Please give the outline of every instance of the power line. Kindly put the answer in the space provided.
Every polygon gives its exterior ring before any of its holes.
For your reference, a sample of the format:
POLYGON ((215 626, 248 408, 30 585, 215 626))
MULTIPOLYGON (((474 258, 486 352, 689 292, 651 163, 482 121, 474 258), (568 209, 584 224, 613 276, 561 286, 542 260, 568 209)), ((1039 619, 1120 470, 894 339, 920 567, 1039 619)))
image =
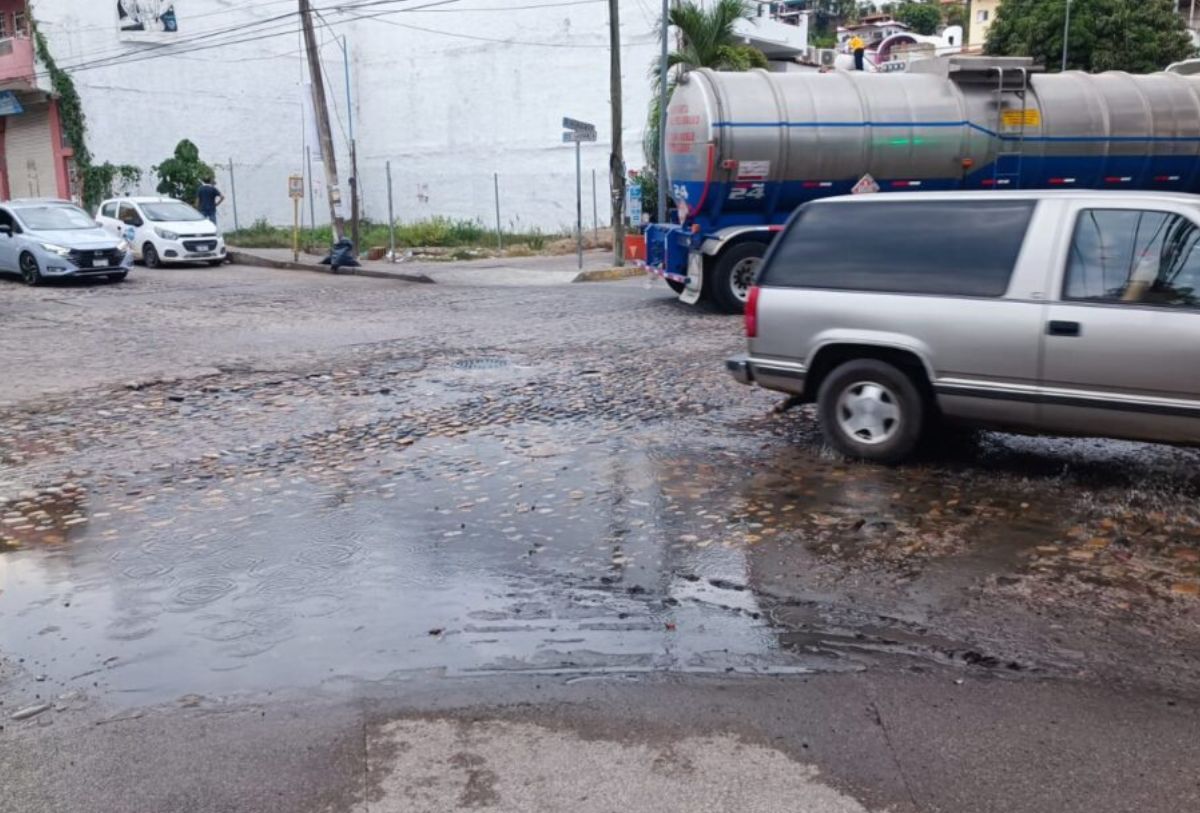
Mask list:
MULTIPOLYGON (((296 17, 296 11, 290 13, 260 20, 246 24, 207 31, 201 34, 167 42, 155 43, 146 43, 144 47, 136 49, 124 49, 117 51, 101 51, 82 54, 75 58, 91 57, 78 63, 62 66, 66 70, 74 70, 84 66, 98 65, 105 62, 118 60, 128 56, 145 57, 151 55, 157 55, 163 50, 187 45, 228 34, 246 33, 248 29, 260 27, 278 27, 280 23, 289 24, 291 18, 296 17)), ((179 48, 177 52, 186 53, 187 49, 179 48)))
MULTIPOLYGON (((75 72, 131 64, 158 58, 179 56, 301 32, 301 27, 289 27, 296 11, 244 25, 212 30, 185 40, 159 44, 148 49, 124 52, 116 55, 63 66, 64 70, 75 72), (176 46, 187 45, 226 34, 234 34, 233 38, 182 48, 176 46), (235 36, 244 33, 251 27, 261 27, 265 29, 248 36, 235 36)), ((407 2, 413 0, 361 0, 357 2, 324 7, 322 11, 337 11, 348 19, 326 22, 327 26, 341 25, 348 22, 369 20, 422 32, 470 40, 536 47, 605 48, 609 45, 527 41, 485 37, 414 26, 380 18, 393 14, 418 12, 428 6, 421 6, 411 9, 392 9, 364 14, 353 13, 356 9, 407 2)), ((556 4, 535 4, 532 8, 559 5, 581 5, 599 0, 575 0, 556 4)), ((48 73, 44 71, 36 75, 43 78, 48 73)), ((442 5, 445 1, 429 5, 442 5)))
POLYGON ((429 28, 388 20, 379 19, 377 22, 424 33, 436 34, 456 38, 493 43, 539 47, 572 48, 585 48, 608 49, 609 44, 591 44, 551 42, 525 41, 510 39, 493 38, 429 28))
MULTIPOLYGON (((117 64, 126 57, 139 57, 149 52, 157 52, 164 49, 176 49, 162 54, 166 56, 188 53, 182 46, 224 34, 240 34, 252 27, 265 26, 280 28, 277 24, 295 15, 296 11, 232 26, 212 29, 166 42, 152 43, 140 43, 141 47, 132 49, 127 47, 107 48, 83 52, 72 56, 77 62, 73 65, 63 66, 66 71, 80 68, 103 67, 99 63, 110 60, 117 64)), ((493 13, 588 5, 606 1, 602 0, 567 0, 569 1, 510 6, 438 8, 422 7, 385 12, 380 14, 405 12, 448 13, 493 13)), ((313 10, 344 14, 360 8, 411 1, 407 0, 361 0, 354 3, 340 3, 313 10)), ((84 33, 89 31, 110 30, 108 26, 100 27, 68 28, 50 23, 42 23, 66 34, 84 33)), ((257 6, 259 8, 293 2, 293 0, 270 0, 257 6)), ((222 11, 189 16, 187 20, 229 13, 222 11)), ((351 15, 358 19, 373 19, 377 14, 365 15, 351 15)), ((261 61, 267 57, 252 57, 233 61, 261 61)), ((300 53, 300 50, 285 55, 300 53)))
MULTIPOLYGON (((287 13, 241 25, 211 30, 195 36, 163 43, 152 43, 146 48, 120 51, 110 56, 100 56, 96 58, 62 66, 66 71, 77 71, 135 63, 152 58, 176 56, 228 45, 234 45, 281 35, 300 32, 301 27, 281 28, 293 24, 293 18, 298 18, 298 12, 292 11, 287 13), (195 47, 179 47, 227 34, 234 35, 232 39, 195 47), (248 38, 237 36, 246 33, 249 28, 264 28, 248 38)), ((409 0, 366 0, 362 2, 342 4, 331 8, 342 10, 413 1, 409 0)), ((404 12, 406 8, 373 13, 369 16, 404 12)), ((40 72, 38 76, 46 76, 47 72, 40 72)))
MULTIPOLYGON (((320 69, 325 79, 325 83, 331 90, 329 96, 333 108, 334 116, 337 122, 345 144, 350 145, 350 139, 345 126, 337 103, 336 94, 331 89, 335 86, 330 77, 323 60, 319 60, 320 64, 320 69)), ((314 9, 314 12, 325 28, 325 33, 333 34, 330 29, 329 24, 320 13, 314 9)), ((318 53, 324 48, 327 42, 322 42, 318 47, 318 53)), ((347 106, 351 103, 349 98, 347 98, 347 106)))
MULTIPOLYGON (((81 59, 80 65, 114 59, 138 56, 166 49, 178 48, 180 53, 187 52, 179 46, 184 46, 213 37, 229 34, 237 35, 261 26, 277 27, 280 22, 297 17, 298 11, 290 11, 285 13, 235 25, 205 30, 196 34, 182 36, 168 41, 139 43, 140 47, 132 49, 123 47, 114 48, 105 48, 75 55, 74 59, 81 59)), ((335 10, 340 12, 346 9, 353 9, 408 2, 413 0, 359 0, 359 2, 345 3, 324 7, 324 10, 335 10)), ((91 30, 102 30, 95 27, 77 29, 59 28, 65 33, 85 32, 91 30)), ((271 0, 267 5, 274 5, 284 2, 293 2, 293 0, 271 0)), ((209 12, 200 16, 213 16, 218 12, 209 12)), ((75 66, 63 66, 69 71, 75 66)))

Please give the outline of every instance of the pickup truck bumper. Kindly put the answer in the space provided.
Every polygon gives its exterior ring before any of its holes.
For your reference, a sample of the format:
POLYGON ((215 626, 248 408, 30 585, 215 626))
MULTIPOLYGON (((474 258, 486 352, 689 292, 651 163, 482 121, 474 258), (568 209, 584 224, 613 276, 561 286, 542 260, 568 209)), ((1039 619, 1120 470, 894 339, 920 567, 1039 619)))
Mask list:
POLYGON ((739 354, 726 360, 725 364, 728 372, 740 383, 747 385, 751 385, 755 383, 749 363, 749 356, 745 354, 739 354))

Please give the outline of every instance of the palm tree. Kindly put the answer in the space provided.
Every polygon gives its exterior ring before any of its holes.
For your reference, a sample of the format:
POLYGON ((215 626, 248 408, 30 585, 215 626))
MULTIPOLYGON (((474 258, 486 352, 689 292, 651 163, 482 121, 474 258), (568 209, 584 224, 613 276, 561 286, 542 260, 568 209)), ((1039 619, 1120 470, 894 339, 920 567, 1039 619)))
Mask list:
MULTIPOLYGON (((738 19, 751 17, 752 11, 746 0, 716 0, 706 7, 695 0, 684 0, 671 7, 668 19, 679 35, 679 48, 668 54, 668 98, 675 87, 680 74, 699 68, 733 71, 744 71, 756 67, 767 68, 767 58, 756 48, 735 43, 734 26, 738 19)), ((660 98, 660 58, 651 63, 649 74, 655 91, 650 105, 643 146, 646 160, 656 180, 658 173, 661 113, 660 98)), ((643 194, 649 191, 643 185, 643 194)))

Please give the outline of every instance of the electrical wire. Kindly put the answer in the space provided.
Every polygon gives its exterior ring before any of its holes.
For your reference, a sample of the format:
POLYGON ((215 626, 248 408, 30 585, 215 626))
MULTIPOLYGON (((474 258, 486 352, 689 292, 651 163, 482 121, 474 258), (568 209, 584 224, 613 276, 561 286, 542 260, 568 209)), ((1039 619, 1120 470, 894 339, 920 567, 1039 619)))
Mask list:
POLYGON ((425 33, 435 34, 449 37, 493 43, 539 47, 599 49, 607 49, 611 46, 607 43, 599 44, 590 44, 555 42, 533 41, 524 41, 511 39, 493 38, 429 28, 388 20, 381 19, 376 22, 425 33))
MULTIPOLYGON (((286 30, 287 23, 300 12, 294 11, 237 25, 205 31, 168 42, 142 44, 139 48, 102 49, 75 55, 76 63, 61 66, 68 71, 104 67, 108 64, 122 64, 127 61, 140 61, 149 53, 165 51, 161 56, 171 56, 189 53, 192 49, 181 47, 226 34, 236 35, 227 44, 241 44, 249 39, 236 36, 247 32, 249 28, 262 27, 270 30, 259 31, 264 37, 297 33, 300 29, 286 30)), ((352 20, 365 20, 395 13, 414 13, 424 11, 446 13, 488 13, 576 6, 605 2, 605 0, 574 0, 513 6, 477 7, 445 9, 423 6, 412 9, 400 9, 368 14, 353 14, 357 9, 408 2, 413 0, 359 0, 359 2, 335 4, 312 9, 316 12, 334 12, 350 16, 352 20)), ((65 32, 73 33, 97 29, 93 27, 80 29, 59 29, 65 32)), ((293 0, 274 0, 261 5, 275 5, 293 0)), ((240 61, 260 61, 265 57, 250 57, 240 61)), ((210 12, 199 16, 215 16, 219 12, 210 12)), ((334 25, 341 24, 346 21, 336 21, 334 25)))
MULTIPOLYGON (((137 63, 151 59, 178 56, 301 32, 303 26, 289 27, 299 11, 260 20, 247 24, 209 31, 181 41, 153 44, 150 48, 124 52, 117 55, 62 66, 64 70, 75 72, 137 63), (176 46, 188 45, 227 34, 235 35, 228 39, 181 48, 176 46), (253 26, 265 29, 248 36, 237 36, 253 26)), ((370 20, 422 32, 470 40, 537 47, 580 48, 609 48, 608 44, 591 44, 526 41, 496 38, 491 38, 408 25, 380 18, 390 15, 420 11, 423 7, 412 9, 391 9, 364 14, 354 13, 359 9, 408 2, 413 0, 361 0, 357 2, 321 7, 321 12, 336 11, 348 19, 326 22, 327 26, 341 25, 349 22, 370 20)), ((563 5, 580 5, 603 0, 575 0, 558 4, 537 4, 531 7, 563 5)), ((43 70, 36 75, 43 77, 49 74, 43 70)))
MULTIPOLYGON (((238 35, 260 26, 278 28, 299 15, 299 10, 293 10, 286 13, 229 26, 202 31, 198 33, 174 38, 169 41, 139 43, 140 47, 133 49, 122 47, 115 49, 107 48, 75 55, 75 59, 84 60, 74 65, 63 65, 64 69, 71 70, 84 66, 91 67, 91 62, 113 60, 127 56, 133 57, 165 49, 178 48, 178 53, 187 52, 181 47, 206 39, 227 34, 238 35)), ((356 2, 324 6, 319 10, 343 10, 411 2, 413 0, 360 0, 356 2)), ((60 28, 65 34, 98 30, 92 27, 79 29, 60 28)), ((272 0, 271 5, 286 1, 272 0)), ((216 12, 210 12, 202 16, 212 16, 216 12)))

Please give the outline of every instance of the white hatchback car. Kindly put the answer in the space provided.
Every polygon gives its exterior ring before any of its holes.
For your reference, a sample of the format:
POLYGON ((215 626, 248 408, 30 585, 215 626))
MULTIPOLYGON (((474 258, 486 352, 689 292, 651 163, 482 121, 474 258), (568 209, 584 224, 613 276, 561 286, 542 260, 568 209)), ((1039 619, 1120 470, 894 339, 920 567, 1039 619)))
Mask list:
POLYGON ((215 225, 190 205, 170 198, 134 197, 106 200, 99 208, 96 220, 101 227, 129 243, 136 258, 152 268, 171 263, 206 262, 214 267, 226 261, 226 246, 215 225))

